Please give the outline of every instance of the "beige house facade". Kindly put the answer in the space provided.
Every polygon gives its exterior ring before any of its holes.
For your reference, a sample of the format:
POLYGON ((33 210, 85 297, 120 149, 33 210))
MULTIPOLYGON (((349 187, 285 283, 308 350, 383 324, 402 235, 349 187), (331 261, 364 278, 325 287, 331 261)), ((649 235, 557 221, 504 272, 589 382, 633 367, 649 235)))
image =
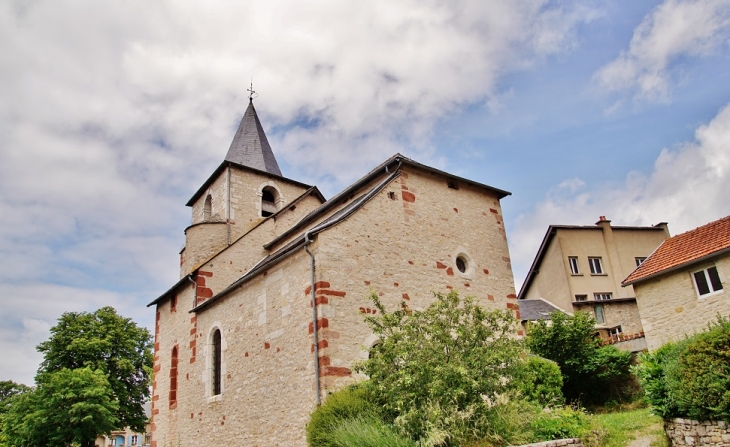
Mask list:
POLYGON ((667 240, 638 268, 623 281, 625 287, 634 287, 649 350, 654 350, 667 343, 706 329, 709 323, 716 321, 718 315, 730 318, 730 295, 727 290, 730 273, 730 215, 667 240))
POLYGON ((474 296, 486 308, 518 310, 500 201, 510 193, 443 172, 396 154, 326 202, 316 188, 282 176, 252 104, 248 106, 225 161, 191 198, 192 219, 180 258, 180 280, 150 304, 156 311, 152 428, 152 447, 244 444, 248 446, 306 446, 305 427, 311 413, 330 391, 361 378, 352 371, 354 362, 367 358, 369 348, 378 342, 364 322, 362 316, 376 312, 367 296, 376 292, 387 307, 393 309, 403 302, 412 309, 425 308, 433 299, 432 292, 457 291, 474 296))
POLYGON ((633 287, 622 287, 621 281, 652 253, 669 235, 666 222, 647 227, 629 226, 612 226, 611 221, 601 216, 594 226, 553 225, 549 227, 518 296, 520 301, 544 299, 565 312, 585 311, 590 313, 596 318, 596 330, 607 343, 614 343, 621 349, 636 351, 644 349, 643 330, 633 287))

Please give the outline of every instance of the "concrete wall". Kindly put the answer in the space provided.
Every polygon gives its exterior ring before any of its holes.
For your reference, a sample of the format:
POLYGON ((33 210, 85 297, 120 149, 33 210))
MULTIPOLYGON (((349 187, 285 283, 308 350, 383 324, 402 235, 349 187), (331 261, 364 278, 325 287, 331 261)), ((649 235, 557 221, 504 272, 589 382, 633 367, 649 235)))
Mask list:
MULTIPOLYGON (((613 299, 634 298, 634 291, 632 287, 621 287, 620 283, 636 266, 635 257, 647 257, 659 246, 668 234, 663 228, 639 228, 611 227, 610 221, 600 221, 595 227, 565 228, 555 228, 556 233, 545 252, 543 259, 538 267, 539 271, 525 295, 527 299, 543 298, 568 311, 585 311, 595 316, 595 305, 603 306, 604 322, 596 327, 613 327, 620 325, 625 335, 638 337, 643 330, 638 307, 635 302, 614 302, 613 299), (595 275, 591 273, 588 261, 589 257, 600 257, 603 273, 595 275), (613 300, 592 302, 595 293, 610 293, 613 300), (571 273, 568 257, 577 257, 579 270, 578 274, 571 273), (586 295, 589 303, 575 303, 575 295, 586 295)), ((624 345, 631 348, 637 344, 633 343, 624 345)))
POLYGON ((636 284, 637 301, 649 350, 655 350, 668 341, 677 340, 707 328, 708 323, 715 321, 718 313, 725 316, 730 316, 730 255, 726 255, 717 259, 693 265, 687 268, 636 284), (700 299, 695 290, 691 273, 698 270, 716 265, 723 287, 721 292, 700 299))
MULTIPOLYGON (((301 250, 196 314, 189 314, 195 290, 211 295, 240 276, 247 261, 236 263, 238 257, 246 257, 245 247, 259 246, 264 233, 251 233, 199 269, 197 288, 185 285, 178 294, 176 310, 170 309, 170 299, 160 303, 157 308, 153 421, 153 441, 157 447, 167 444, 185 446, 209 445, 306 446, 304 428, 315 405, 311 291, 309 256, 301 250), (210 397, 210 335, 217 326, 223 335, 223 391, 219 397, 210 397), (170 403, 171 352, 176 345, 179 349, 177 401, 170 403), (255 243, 243 242, 250 237, 255 243)), ((362 315, 375 312, 367 295, 378 292, 386 306, 393 309, 402 299, 413 309, 425 308, 433 299, 432 291, 458 290, 463 294, 473 295, 487 308, 518 310, 500 204, 495 194, 463 182, 457 190, 449 188, 445 178, 408 168, 349 219, 316 236, 312 249, 316 259, 316 283, 322 394, 357 379, 352 372, 353 363, 368 356, 366 349, 376 342, 362 315), (467 272, 459 272, 454 260, 461 255, 467 259, 467 272)))
POLYGON ((574 298, 571 289, 569 281, 570 269, 567 256, 563 255, 560 238, 553 238, 539 267, 540 270, 530 287, 524 296, 528 299, 544 298, 562 309, 572 311, 572 302, 574 298))

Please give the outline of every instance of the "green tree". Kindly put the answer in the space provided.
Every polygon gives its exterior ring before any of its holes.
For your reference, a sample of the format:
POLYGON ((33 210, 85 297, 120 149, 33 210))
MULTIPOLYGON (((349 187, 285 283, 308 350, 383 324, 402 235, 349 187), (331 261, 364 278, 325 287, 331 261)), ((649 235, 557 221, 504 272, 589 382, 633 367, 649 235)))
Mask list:
POLYGON ((127 426, 138 432, 143 432, 147 419, 144 413, 143 405, 149 397, 150 378, 153 364, 152 341, 149 331, 145 328, 137 326, 131 319, 122 317, 111 307, 104 307, 94 312, 67 312, 60 317, 57 324, 51 329, 51 337, 37 347, 38 351, 44 354, 44 359, 39 369, 37 379, 39 383, 46 374, 60 371, 66 369, 73 370, 86 367, 104 374, 112 391, 113 400, 118 403, 115 418, 116 422, 115 429, 121 429, 127 426))
POLYGON ((514 317, 508 311, 488 311, 477 305, 472 297, 461 298, 455 291, 447 295, 435 294, 435 301, 424 311, 410 311, 403 302, 400 309, 390 312, 385 309, 376 294, 370 296, 380 315, 365 317, 365 321, 382 340, 369 359, 356 366, 356 370, 370 376, 370 391, 383 410, 386 420, 392 421, 414 440, 426 439, 434 445, 457 440, 479 439, 489 434, 490 426, 489 421, 502 398, 511 391, 511 382, 523 359, 521 343, 513 336, 516 332, 514 317))
POLYGON ((585 404, 601 404, 610 398, 623 398, 621 387, 616 385, 628 377, 632 353, 619 350, 612 346, 600 346, 599 340, 595 338, 595 322, 591 316, 584 312, 577 312, 573 317, 560 312, 554 312, 551 316, 551 320, 541 320, 530 325, 526 339, 527 348, 533 353, 557 363, 563 376, 563 394, 569 402, 579 402, 585 404))
POLYGON ((19 383, 9 380, 0 381, 0 414, 5 413, 11 401, 11 398, 17 395, 25 393, 32 390, 31 388, 23 384, 19 383))
POLYGON ((107 433, 118 427, 118 405, 114 398, 113 392, 104 372, 86 367, 71 370, 65 368, 58 371, 40 374, 37 379, 38 385, 34 390, 15 396, 7 412, 3 417, 3 435, 6 446, 13 447, 45 447, 53 445, 66 446, 76 444, 83 447, 92 446, 98 434, 107 433))

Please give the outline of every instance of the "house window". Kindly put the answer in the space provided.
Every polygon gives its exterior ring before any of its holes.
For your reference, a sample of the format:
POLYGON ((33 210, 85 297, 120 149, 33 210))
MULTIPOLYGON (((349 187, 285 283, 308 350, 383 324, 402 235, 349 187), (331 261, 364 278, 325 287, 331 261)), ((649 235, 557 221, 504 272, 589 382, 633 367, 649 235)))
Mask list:
POLYGON ((175 312, 176 310, 177 299, 177 295, 172 295, 170 302, 170 310, 171 312, 175 312))
POLYGON ((635 257, 636 266, 639 267, 646 259, 646 257, 635 257))
POLYGON ((588 260, 590 268, 591 274, 594 275, 600 275, 604 273, 603 270, 602 266, 601 259, 600 257, 589 257, 588 260))
POLYGON ((172 408, 176 406, 177 381, 178 357, 178 349, 176 345, 172 351, 171 359, 170 376, 169 404, 169 406, 172 408))
POLYGON ((706 269, 700 270, 692 273, 697 293, 701 297, 713 294, 723 290, 723 286, 716 268, 717 267, 713 266, 706 269))
POLYGON ((575 295, 575 301, 587 301, 587 295, 583 294, 581 295, 575 295))
POLYGON ((221 376, 222 372, 221 368, 222 364, 222 347, 221 334, 220 330, 216 328, 212 335, 212 367, 211 371, 212 375, 212 383, 211 394, 214 396, 221 394, 221 376))
POLYGON ((622 330, 621 326, 619 326, 609 329, 608 334, 611 337, 618 337, 622 332, 622 330))
POLYGON ((465 273, 467 269, 467 261, 464 256, 458 256, 456 259, 456 266, 460 273, 465 273))
POLYGON ((132 435, 130 438, 130 445, 138 445, 138 436, 136 435, 132 435))
POLYGON ((568 259, 571 272, 571 274, 576 275, 580 274, 579 273, 578 262, 578 258, 576 257, 569 257, 568 259))
POLYGON ((612 298, 612 294, 610 293, 594 293, 594 299, 598 301, 609 300, 612 298))
POLYGON ((600 324, 602 324, 605 322, 604 317, 604 312, 603 305, 596 305, 594 309, 596 322, 600 324))

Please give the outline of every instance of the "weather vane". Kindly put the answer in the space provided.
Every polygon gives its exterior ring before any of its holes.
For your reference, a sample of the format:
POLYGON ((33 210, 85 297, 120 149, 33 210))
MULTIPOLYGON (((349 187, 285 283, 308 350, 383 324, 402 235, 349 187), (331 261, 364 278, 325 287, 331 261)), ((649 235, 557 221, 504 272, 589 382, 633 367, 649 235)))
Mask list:
POLYGON ((258 96, 258 93, 253 90, 252 82, 252 78, 251 81, 250 88, 246 90, 249 92, 249 100, 251 101, 256 97, 258 96))

